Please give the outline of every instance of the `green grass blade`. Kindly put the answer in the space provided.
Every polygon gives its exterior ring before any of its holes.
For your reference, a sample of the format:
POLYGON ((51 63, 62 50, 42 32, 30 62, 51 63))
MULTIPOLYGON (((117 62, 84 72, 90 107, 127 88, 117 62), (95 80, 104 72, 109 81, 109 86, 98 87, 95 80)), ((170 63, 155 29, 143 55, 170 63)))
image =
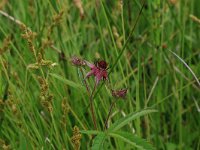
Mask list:
POLYGON ((64 78, 64 77, 61 76, 56 74, 50 73, 49 75, 61 81, 69 86, 70 86, 76 89, 83 91, 85 91, 84 87, 80 84, 78 84, 74 82, 64 78))
MULTIPOLYGON (((141 14, 142 14, 142 10, 143 10, 145 4, 145 0, 144 0, 142 6, 142 8, 140 10, 139 14, 138 14, 134 25, 132 29, 131 30, 130 34, 128 36, 127 40, 126 40, 124 45, 123 45, 122 49, 119 54, 115 61, 111 67, 109 73, 110 74, 116 66, 119 61, 119 60, 124 52, 128 43, 132 36, 138 22, 141 14)), ((94 99, 96 97, 102 87, 104 83, 102 83, 100 87, 98 89, 94 96, 94 99)))
POLYGON ((115 132, 113 133, 109 133, 109 136, 116 138, 118 138, 127 143, 128 143, 141 150, 155 150, 155 148, 148 142, 144 139, 140 138, 140 137, 127 132, 115 132))
POLYGON ((113 132, 118 130, 127 124, 131 121, 133 121, 135 119, 148 114, 151 113, 156 112, 156 110, 152 109, 145 109, 137 112, 133 112, 129 114, 125 117, 118 120, 113 124, 112 124, 108 130, 109 132, 111 131, 113 132))
POLYGON ((57 13, 59 12, 59 10, 55 0, 49 0, 52 6, 57 13))
POLYGON ((172 54, 178 58, 184 65, 191 73, 197 82, 200 87, 200 80, 199 82, 198 78, 193 71, 189 66, 190 65, 186 65, 188 64, 179 56, 175 53, 170 50, 169 50, 172 54))
POLYGON ((81 130, 80 132, 83 134, 91 135, 95 135, 97 134, 104 133, 99 131, 93 130, 81 130))
POLYGON ((142 14, 142 10, 143 10, 145 4, 145 0, 144 0, 141 8, 139 13, 138 14, 134 25, 125 43, 122 48, 122 49, 119 54, 116 60, 111 68, 109 72, 109 75, 113 70, 114 68, 117 64, 122 55, 125 50, 128 43, 132 36, 138 22, 141 14, 142 14))
POLYGON ((99 133, 95 138, 92 146, 92 150, 102 150, 103 149, 103 145, 106 138, 106 133, 99 133))

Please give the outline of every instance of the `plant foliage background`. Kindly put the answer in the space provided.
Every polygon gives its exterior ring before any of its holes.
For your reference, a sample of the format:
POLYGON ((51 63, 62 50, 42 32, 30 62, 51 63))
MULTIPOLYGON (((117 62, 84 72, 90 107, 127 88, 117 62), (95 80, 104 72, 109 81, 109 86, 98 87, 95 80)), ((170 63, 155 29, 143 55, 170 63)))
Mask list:
MULTIPOLYGON (((200 74, 200 46, 199 42, 200 36, 200 2, 196 0, 156 0, 152 1, 128 0, 97 0, 93 1, 85 0, 9 0, 0 0, 0 140, 0 149, 113 149, 161 149, 172 150, 179 149, 184 150, 200 149, 200 111, 198 107, 200 103, 200 86, 189 70, 170 50, 177 54, 193 71, 199 80, 200 74), (80 68, 73 66, 69 59, 73 56, 78 56, 91 62, 98 60, 105 60, 109 65, 110 70, 109 79, 110 85, 113 89, 128 88, 128 92, 125 100, 117 100, 108 122, 108 131, 104 131, 104 123, 108 114, 111 103, 115 101, 107 85, 102 81, 98 86, 94 98, 94 105, 98 131, 95 132, 89 107, 89 99, 84 84, 84 75, 90 70, 84 66, 82 75, 80 68), (93 135, 98 135, 92 140, 93 135)), ((94 78, 90 78, 88 83, 92 89, 94 85, 94 78)))

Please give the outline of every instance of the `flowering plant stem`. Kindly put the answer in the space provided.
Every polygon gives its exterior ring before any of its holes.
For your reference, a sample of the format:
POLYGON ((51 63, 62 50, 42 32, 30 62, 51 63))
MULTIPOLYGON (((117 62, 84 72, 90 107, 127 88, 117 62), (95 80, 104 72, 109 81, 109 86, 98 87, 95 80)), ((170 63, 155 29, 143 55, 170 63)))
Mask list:
POLYGON ((93 98, 93 95, 96 88, 96 84, 95 82, 94 88, 90 96, 90 107, 92 115, 92 118, 95 130, 97 130, 96 119, 94 112, 93 98))
MULTIPOLYGON (((86 80, 84 79, 83 81, 86 87, 87 92, 89 97, 90 97, 90 92, 89 87, 86 80)), ((80 70, 83 77, 84 77, 83 69, 80 67, 80 70)))
MULTIPOLYGON (((84 83, 86 87, 87 92, 89 97, 90 103, 90 108, 92 116, 92 118, 95 130, 97 129, 96 120, 96 118, 94 112, 93 99, 93 95, 96 88, 96 84, 95 82, 94 88, 91 94, 90 93, 89 87, 86 80, 84 78, 84 83)), ((82 68, 80 66, 80 70, 83 77, 84 76, 82 68)))
POLYGON ((104 129, 105 131, 108 127, 108 121, 112 111, 114 105, 116 101, 113 101, 109 109, 109 110, 106 120, 104 124, 104 129))

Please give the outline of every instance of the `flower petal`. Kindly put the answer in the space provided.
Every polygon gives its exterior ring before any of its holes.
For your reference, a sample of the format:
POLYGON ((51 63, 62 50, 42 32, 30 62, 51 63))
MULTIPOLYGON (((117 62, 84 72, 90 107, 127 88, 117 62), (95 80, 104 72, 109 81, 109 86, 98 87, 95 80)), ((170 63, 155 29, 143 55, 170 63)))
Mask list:
POLYGON ((103 78, 101 77, 103 77, 101 72, 98 72, 95 77, 96 85, 98 85, 100 80, 103 78))
POLYGON ((95 68, 96 66, 93 64, 85 60, 85 62, 87 65, 88 66, 91 68, 95 68))
POLYGON ((94 75, 94 71, 92 69, 91 71, 87 73, 85 78, 88 78, 92 75, 94 75))

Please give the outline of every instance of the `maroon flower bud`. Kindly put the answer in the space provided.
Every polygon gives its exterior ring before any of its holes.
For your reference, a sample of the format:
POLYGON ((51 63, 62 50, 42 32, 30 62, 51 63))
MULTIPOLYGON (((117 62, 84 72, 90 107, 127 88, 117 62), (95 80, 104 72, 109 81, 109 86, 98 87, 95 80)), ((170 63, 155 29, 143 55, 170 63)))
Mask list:
POLYGON ((86 65, 85 61, 80 58, 79 58, 75 56, 71 58, 71 63, 74 65, 80 67, 78 66, 82 66, 86 65))
POLYGON ((112 96, 116 98, 120 98, 124 99, 126 97, 127 91, 129 89, 122 89, 120 90, 112 90, 112 96))
POLYGON ((100 69, 105 69, 106 71, 108 64, 104 61, 102 60, 97 62, 97 67, 102 68, 100 69))

